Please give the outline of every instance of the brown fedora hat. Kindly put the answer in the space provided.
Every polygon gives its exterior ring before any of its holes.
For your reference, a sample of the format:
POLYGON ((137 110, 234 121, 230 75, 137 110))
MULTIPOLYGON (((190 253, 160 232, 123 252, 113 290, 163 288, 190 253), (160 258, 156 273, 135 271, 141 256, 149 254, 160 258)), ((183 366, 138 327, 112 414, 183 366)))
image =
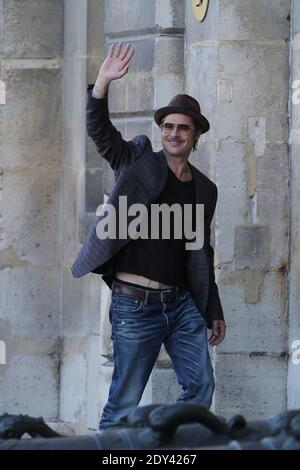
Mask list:
POLYGON ((177 94, 170 102, 167 106, 164 107, 157 110, 154 115, 154 119, 157 124, 160 125, 162 118, 167 115, 173 113, 177 113, 186 114, 190 116, 198 123, 202 133, 204 133, 208 131, 210 127, 208 120, 201 114, 201 109, 199 104, 197 100, 190 96, 185 94, 177 94))

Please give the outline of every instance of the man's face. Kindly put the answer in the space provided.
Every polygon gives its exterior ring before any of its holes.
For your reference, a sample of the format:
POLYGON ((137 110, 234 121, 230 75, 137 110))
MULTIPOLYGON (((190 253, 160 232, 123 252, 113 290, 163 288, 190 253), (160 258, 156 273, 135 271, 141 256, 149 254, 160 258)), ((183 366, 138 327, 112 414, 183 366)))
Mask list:
POLYGON ((181 124, 194 128, 194 124, 191 117, 187 115, 178 113, 177 113, 167 115, 162 121, 161 124, 166 124, 166 127, 161 128, 162 145, 165 151, 170 155, 176 157, 188 157, 193 148, 194 142, 199 136, 199 132, 195 129, 184 130, 183 133, 175 126, 181 124), (167 129, 169 123, 175 125, 172 129, 167 129))

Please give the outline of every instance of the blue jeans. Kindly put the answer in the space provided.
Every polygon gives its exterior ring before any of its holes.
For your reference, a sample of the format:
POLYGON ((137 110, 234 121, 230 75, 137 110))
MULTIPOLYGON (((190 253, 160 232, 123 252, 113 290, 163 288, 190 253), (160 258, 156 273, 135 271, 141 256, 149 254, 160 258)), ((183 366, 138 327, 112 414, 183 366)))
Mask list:
POLYGON ((149 301, 139 300, 127 294, 113 293, 110 309, 110 321, 112 325, 112 333, 114 370, 107 403, 104 408, 100 422, 99 429, 103 429, 117 424, 119 420, 130 413, 137 407, 163 343, 170 357, 179 383, 182 387, 182 392, 177 401, 191 402, 200 404, 210 408, 214 387, 213 371, 208 351, 206 323, 196 306, 191 294, 186 290, 181 290, 176 299, 170 302, 149 301))

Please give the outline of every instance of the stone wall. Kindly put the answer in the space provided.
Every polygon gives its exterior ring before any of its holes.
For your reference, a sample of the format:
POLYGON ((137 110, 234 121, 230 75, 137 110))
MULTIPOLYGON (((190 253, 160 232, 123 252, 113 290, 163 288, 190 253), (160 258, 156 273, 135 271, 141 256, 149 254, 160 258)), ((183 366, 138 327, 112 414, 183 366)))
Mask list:
POLYGON ((201 139, 198 152, 193 159, 197 167, 206 169, 207 174, 218 184, 219 197, 215 221, 216 271, 228 327, 226 342, 216 348, 215 363, 216 382, 215 411, 228 416, 240 412, 253 418, 274 413, 286 407, 288 305, 287 300, 289 249, 289 164, 288 141, 289 23, 290 5, 288 1, 275 0, 272 4, 262 0, 247 2, 237 0, 222 0, 211 3, 204 23, 197 23, 191 12, 191 2, 186 2, 186 91, 198 98, 211 123, 211 131, 201 139))
POLYGON ((6 365, 0 365, 0 412, 25 413, 37 416, 41 415, 50 420, 58 417, 60 329, 61 294, 60 287, 60 184, 62 108, 63 1, 59 0, 1 0, 0 5, 0 78, 2 86, 0 110, 1 197, 0 274, 0 339, 6 342, 6 365))

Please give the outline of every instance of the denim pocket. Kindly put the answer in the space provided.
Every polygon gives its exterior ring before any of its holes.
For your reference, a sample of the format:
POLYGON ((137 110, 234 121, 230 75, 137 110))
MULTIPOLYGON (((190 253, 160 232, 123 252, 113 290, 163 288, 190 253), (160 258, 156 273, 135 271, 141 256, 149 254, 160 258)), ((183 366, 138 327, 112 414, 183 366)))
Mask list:
POLYGON ((112 297, 112 307, 114 311, 121 312, 125 312, 132 313, 137 312, 141 309, 143 304, 143 300, 139 299, 136 299, 136 298, 126 294, 113 294, 112 297))

